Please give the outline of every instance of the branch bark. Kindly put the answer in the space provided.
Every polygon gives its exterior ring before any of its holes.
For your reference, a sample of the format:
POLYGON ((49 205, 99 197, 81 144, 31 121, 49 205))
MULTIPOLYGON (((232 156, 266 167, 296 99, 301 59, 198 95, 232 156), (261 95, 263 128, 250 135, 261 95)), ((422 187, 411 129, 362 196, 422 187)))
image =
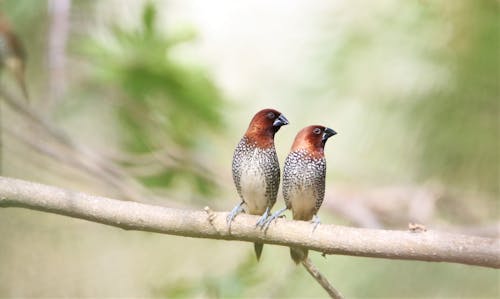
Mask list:
POLYGON ((334 225, 320 225, 313 233, 311 224, 307 222, 280 219, 271 225, 266 232, 255 227, 258 216, 241 214, 237 216, 229 231, 225 221, 227 212, 214 212, 208 209, 198 211, 167 208, 94 196, 35 183, 10 178, 0 177, 0 207, 18 207, 53 213, 83 219, 129 230, 145 231, 190 237, 257 242, 286 246, 302 247, 328 254, 337 254, 380 258, 459 263, 500 269, 500 239, 478 237, 432 231, 418 232, 354 228, 334 225))
POLYGON ((304 267, 317 282, 321 285, 331 298, 336 299, 344 299, 344 296, 336 289, 333 286, 319 270, 312 262, 307 256, 302 262, 302 264, 304 267))

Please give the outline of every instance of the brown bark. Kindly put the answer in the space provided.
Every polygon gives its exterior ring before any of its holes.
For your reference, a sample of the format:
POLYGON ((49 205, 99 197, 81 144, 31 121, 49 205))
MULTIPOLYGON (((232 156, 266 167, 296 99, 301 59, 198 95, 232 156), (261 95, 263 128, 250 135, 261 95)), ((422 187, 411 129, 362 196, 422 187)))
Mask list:
POLYGON ((189 237, 206 238, 226 240, 256 242, 286 246, 302 247, 328 254, 337 254, 381 258, 460 263, 495 268, 500 268, 500 239, 470 236, 432 231, 417 232, 358 228, 322 224, 312 233, 313 225, 307 222, 278 219, 266 232, 254 227, 258 217, 244 214, 238 215, 233 222, 229 232, 226 221, 227 212, 214 212, 209 209, 201 210, 182 210, 149 205, 94 196, 40 184, 10 178, 0 177, 0 207, 19 207, 48 212, 83 219, 129 230, 147 231, 189 237))

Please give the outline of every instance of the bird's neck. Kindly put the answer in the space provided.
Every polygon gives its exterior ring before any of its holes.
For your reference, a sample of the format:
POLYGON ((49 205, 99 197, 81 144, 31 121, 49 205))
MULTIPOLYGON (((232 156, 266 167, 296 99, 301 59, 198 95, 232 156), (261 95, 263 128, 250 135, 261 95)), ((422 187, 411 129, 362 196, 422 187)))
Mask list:
POLYGON ((320 146, 320 147, 310 143, 302 143, 300 144, 294 144, 292 147, 291 152, 303 152, 309 156, 314 159, 320 159, 324 158, 324 148, 320 146))
POLYGON ((258 147, 264 149, 270 148, 274 146, 274 131, 270 130, 261 130, 253 129, 249 128, 246 133, 245 136, 247 140, 248 144, 249 143, 255 144, 258 147))

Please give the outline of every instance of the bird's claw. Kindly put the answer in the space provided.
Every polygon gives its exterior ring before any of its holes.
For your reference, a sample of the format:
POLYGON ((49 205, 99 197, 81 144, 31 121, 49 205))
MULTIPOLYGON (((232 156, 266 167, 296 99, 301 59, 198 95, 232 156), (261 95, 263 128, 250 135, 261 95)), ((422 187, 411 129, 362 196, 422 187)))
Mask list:
POLYGON ((312 231, 313 233, 321 222, 319 216, 315 215, 314 214, 313 220, 310 222, 314 224, 314 226, 312 231))
POLYGON ((267 219, 261 226, 262 229, 267 230, 267 229, 272 222, 273 221, 279 217, 275 215, 273 215, 268 218, 267 219))
POLYGON ((255 226, 257 227, 261 226, 262 227, 266 222, 269 216, 269 207, 267 207, 265 211, 261 217, 259 219, 255 226))
POLYGON ((240 202, 237 206, 236 205, 228 215, 226 218, 226 221, 229 228, 231 227, 231 224, 235 217, 242 211, 243 207, 243 202, 240 202))
POLYGON ((267 220, 262 223, 261 228, 267 230, 271 223, 279 217, 281 217, 285 215, 280 215, 287 209, 286 207, 276 212, 269 217, 268 216, 267 220))

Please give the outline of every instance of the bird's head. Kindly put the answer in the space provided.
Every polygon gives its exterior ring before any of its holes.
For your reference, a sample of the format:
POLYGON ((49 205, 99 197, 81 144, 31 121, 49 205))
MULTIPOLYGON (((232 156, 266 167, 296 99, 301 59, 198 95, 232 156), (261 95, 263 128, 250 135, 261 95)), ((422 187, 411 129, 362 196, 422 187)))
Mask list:
POLYGON ((297 134, 292 147, 291 151, 305 150, 312 154, 318 154, 323 155, 324 147, 328 139, 338 133, 332 129, 318 125, 313 125, 304 128, 297 134))
POLYGON ((259 145, 263 147, 267 146, 272 145, 274 138, 275 133, 281 128, 281 126, 289 124, 288 120, 286 118, 283 114, 276 110, 272 109, 263 109, 255 114, 251 121, 247 130, 245 136, 255 142, 259 145))

